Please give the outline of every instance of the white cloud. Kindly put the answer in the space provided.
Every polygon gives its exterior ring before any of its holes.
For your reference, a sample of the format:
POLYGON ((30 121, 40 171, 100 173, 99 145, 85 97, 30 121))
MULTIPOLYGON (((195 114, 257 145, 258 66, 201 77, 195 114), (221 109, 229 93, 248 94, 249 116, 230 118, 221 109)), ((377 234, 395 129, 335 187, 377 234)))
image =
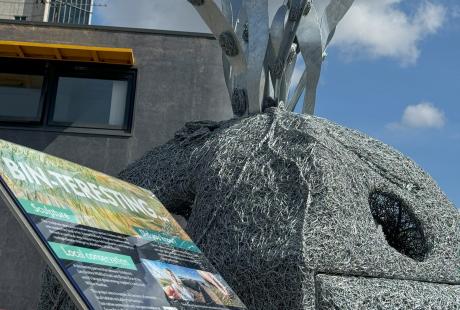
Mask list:
POLYGON ((383 57, 396 58, 402 65, 415 64, 420 54, 419 43, 427 36, 438 32, 446 20, 446 8, 440 4, 435 4, 426 0, 421 1, 415 13, 411 15, 401 10, 401 4, 406 0, 356 0, 350 10, 339 25, 334 40, 334 44, 351 57, 355 56, 377 58, 383 57))
POLYGON ((410 105, 406 107, 404 111, 400 123, 390 123, 387 127, 391 129, 407 129, 412 128, 416 129, 427 128, 436 128, 438 129, 443 128, 446 122, 446 118, 443 111, 436 107, 432 103, 426 102, 422 102, 415 105, 410 105))

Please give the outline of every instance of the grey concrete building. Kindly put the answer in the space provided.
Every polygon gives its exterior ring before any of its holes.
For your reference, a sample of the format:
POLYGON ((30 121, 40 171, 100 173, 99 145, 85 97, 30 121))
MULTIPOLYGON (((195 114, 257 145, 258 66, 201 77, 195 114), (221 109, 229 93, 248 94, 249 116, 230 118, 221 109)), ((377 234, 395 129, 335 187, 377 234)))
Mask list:
MULTIPOLYGON (((33 45, 29 50, 14 46, 2 46, 0 40, 0 138, 23 145, 114 175, 155 146, 165 142, 174 136, 175 131, 191 120, 221 120, 233 117, 222 72, 220 47, 210 35, 104 27, 77 26, 7 21, 1 21, 0 26, 0 39, 7 41, 32 42, 42 45, 41 57, 33 45), (79 61, 71 55, 67 57, 63 48, 54 59, 25 59, 30 58, 44 58, 51 49, 49 45, 53 43, 89 47, 94 46, 110 48, 132 48, 135 60, 134 66, 79 61), (17 49, 17 55, 2 54, 2 49, 7 52, 9 47, 17 49)), ((0 309, 34 309, 39 293, 40 275, 45 264, 5 205, 0 205, 0 309)), ((98 53, 101 61, 104 52, 98 53)))
MULTIPOLYGON (((50 6, 44 2, 35 0, 15 0, 13 1, 4 1, 0 2, 0 19, 12 20, 27 21, 47 21, 47 14, 45 14, 45 9, 50 6)), ((49 9, 47 12, 49 13, 49 9)))
POLYGON ((32 21, 58 23, 87 25, 91 24, 91 18, 93 10, 93 0, 73 0, 71 1, 63 0, 9 0, 7 1, 0 1, 0 19, 23 21, 32 21))

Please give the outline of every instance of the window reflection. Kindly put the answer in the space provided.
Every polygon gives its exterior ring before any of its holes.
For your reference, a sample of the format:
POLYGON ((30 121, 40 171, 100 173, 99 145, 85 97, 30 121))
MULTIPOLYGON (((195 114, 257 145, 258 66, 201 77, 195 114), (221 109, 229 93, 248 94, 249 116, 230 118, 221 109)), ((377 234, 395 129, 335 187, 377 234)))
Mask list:
POLYGON ((70 77, 59 77, 58 85, 52 123, 70 124, 76 126, 101 128, 99 127, 105 127, 126 128, 127 125, 125 120, 128 89, 128 82, 125 80, 114 80, 94 79, 70 77))
POLYGON ((43 82, 43 76, 35 75, 0 73, 0 119, 4 121, 35 121, 40 119, 41 115, 40 101, 43 82))

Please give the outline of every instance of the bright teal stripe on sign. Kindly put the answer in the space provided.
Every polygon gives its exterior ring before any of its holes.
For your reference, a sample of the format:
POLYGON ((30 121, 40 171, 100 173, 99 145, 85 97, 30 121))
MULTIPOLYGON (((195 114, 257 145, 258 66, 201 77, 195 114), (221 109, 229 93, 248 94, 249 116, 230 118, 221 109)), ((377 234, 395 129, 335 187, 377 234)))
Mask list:
POLYGON ((137 270, 133 261, 131 257, 124 255, 116 254, 104 251, 96 250, 80 247, 57 243, 49 242, 51 247, 59 258, 62 259, 82 262, 96 264, 106 266, 115 267, 124 269, 137 270))
POLYGON ((134 229, 139 235, 143 239, 157 242, 165 244, 174 247, 190 251, 192 252, 201 253, 198 247, 192 242, 183 240, 177 237, 171 236, 164 233, 136 227, 134 229))
POLYGON ((18 199, 19 201, 26 211, 28 213, 40 216, 54 219, 73 223, 78 224, 78 220, 73 211, 67 208, 62 208, 43 204, 38 202, 32 201, 25 199, 18 199))

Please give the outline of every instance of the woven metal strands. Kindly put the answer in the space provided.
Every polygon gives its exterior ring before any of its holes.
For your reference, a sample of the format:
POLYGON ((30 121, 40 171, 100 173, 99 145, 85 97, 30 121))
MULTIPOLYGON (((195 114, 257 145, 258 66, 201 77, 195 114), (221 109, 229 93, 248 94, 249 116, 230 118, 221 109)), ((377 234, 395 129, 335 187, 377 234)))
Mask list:
MULTIPOLYGON (((460 214, 431 178, 412 161, 383 143, 362 134, 320 118, 290 113, 278 108, 268 108, 266 113, 220 123, 202 122, 188 124, 168 143, 153 150, 120 174, 122 178, 153 191, 171 211, 188 217, 187 231, 250 309, 327 309, 327 300, 320 304, 317 297, 320 292, 320 275, 340 275, 344 277, 363 277, 382 280, 382 286, 393 287, 394 293, 404 300, 405 292, 398 291, 400 280, 428 283, 449 284, 454 290, 443 290, 439 300, 433 297, 426 299, 428 309, 454 309, 459 296, 454 296, 460 282, 460 214)), ((353 309, 353 292, 347 290, 338 308, 353 309)), ((369 308, 393 309, 376 298, 370 301, 369 308)), ((373 285, 356 285, 364 297, 372 295, 373 285)))

